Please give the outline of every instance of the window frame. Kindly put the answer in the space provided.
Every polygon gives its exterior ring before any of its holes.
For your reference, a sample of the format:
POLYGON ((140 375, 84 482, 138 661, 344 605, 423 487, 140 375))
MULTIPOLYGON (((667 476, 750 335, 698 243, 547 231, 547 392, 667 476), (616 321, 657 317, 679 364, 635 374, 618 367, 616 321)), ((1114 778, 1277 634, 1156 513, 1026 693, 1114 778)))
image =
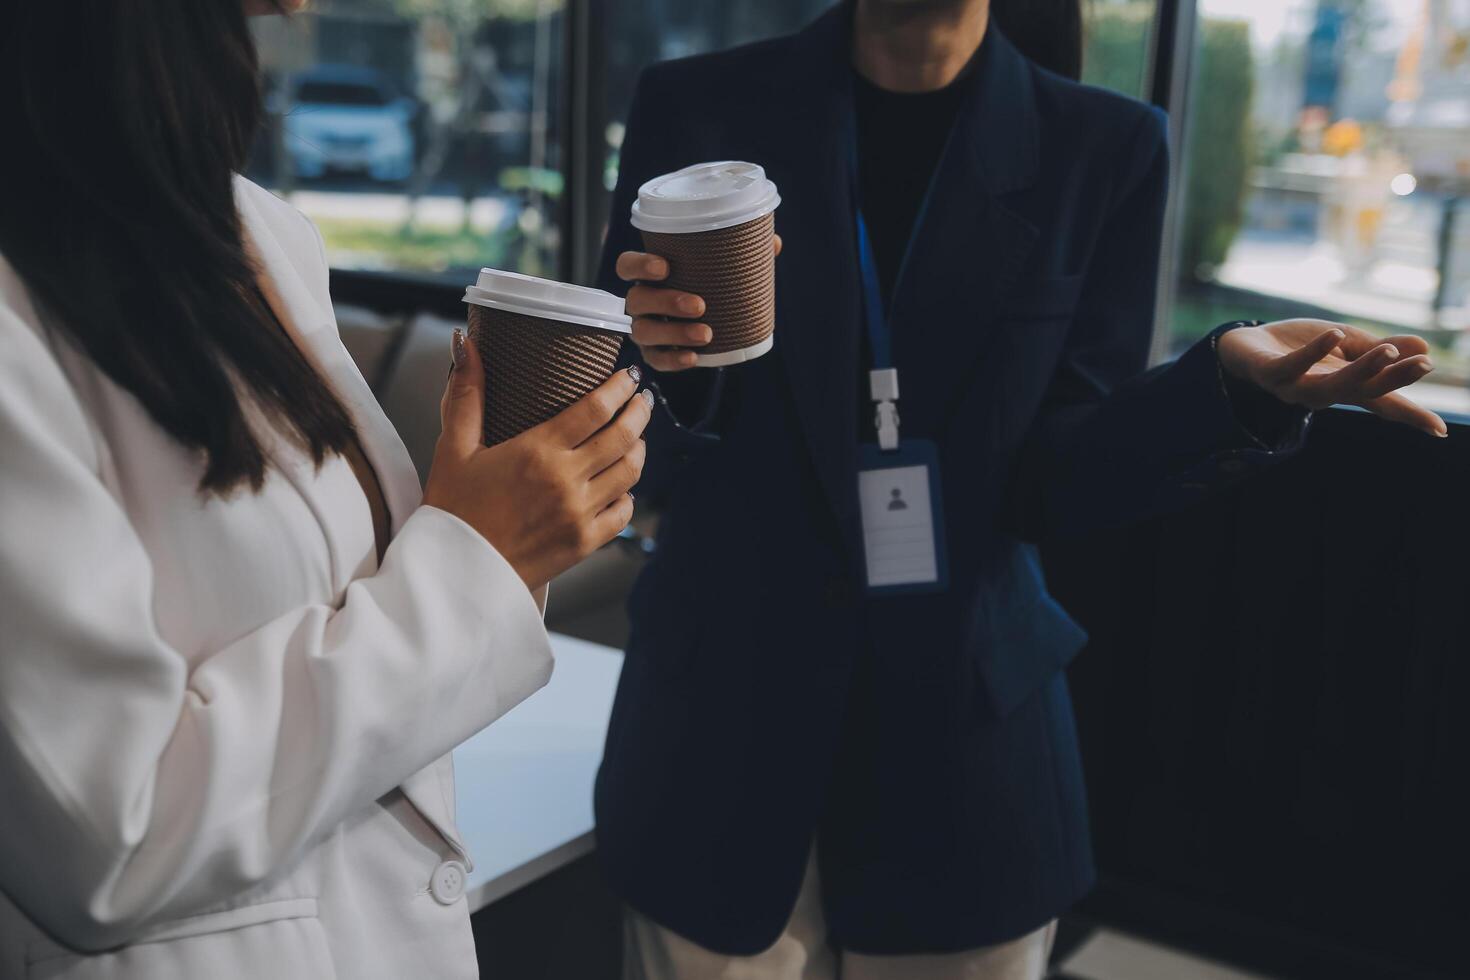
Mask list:
POLYGON ((1168 145, 1171 164, 1160 256, 1149 364, 1153 366, 1170 359, 1170 325, 1175 299, 1178 268, 1178 249, 1183 220, 1183 196, 1187 186, 1185 141, 1198 23, 1197 0, 1157 0, 1150 39, 1147 84, 1150 102, 1165 112, 1168 120, 1168 145))

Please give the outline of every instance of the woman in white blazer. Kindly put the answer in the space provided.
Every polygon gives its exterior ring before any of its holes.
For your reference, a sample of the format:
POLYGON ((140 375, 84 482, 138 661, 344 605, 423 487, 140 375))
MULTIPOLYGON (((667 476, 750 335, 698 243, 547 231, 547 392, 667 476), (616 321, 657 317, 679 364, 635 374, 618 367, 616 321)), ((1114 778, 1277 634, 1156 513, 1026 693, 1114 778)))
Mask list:
POLYGON ((547 424, 493 450, 479 446, 482 395, 475 352, 456 335, 441 439, 423 498, 407 453, 337 338, 321 239, 304 216, 238 176, 259 111, 254 60, 240 0, 114 0, 77 17, 68 4, 15 4, 0 19, 0 128, 11 142, 0 158, 0 879, 0 978, 272 978, 475 977, 477 969, 462 882, 471 862, 455 829, 451 749, 547 682, 553 664, 534 592, 627 523, 649 407, 625 373, 547 424))

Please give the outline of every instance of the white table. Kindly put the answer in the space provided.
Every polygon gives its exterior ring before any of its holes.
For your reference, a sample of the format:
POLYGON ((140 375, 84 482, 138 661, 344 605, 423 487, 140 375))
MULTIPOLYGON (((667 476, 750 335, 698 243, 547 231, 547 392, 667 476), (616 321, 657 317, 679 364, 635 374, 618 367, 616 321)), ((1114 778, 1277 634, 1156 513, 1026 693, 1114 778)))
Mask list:
POLYGON ((592 790, 623 655, 615 649, 557 634, 550 635, 556 663, 550 684, 454 751, 459 828, 474 865, 466 889, 472 913, 594 850, 592 790))

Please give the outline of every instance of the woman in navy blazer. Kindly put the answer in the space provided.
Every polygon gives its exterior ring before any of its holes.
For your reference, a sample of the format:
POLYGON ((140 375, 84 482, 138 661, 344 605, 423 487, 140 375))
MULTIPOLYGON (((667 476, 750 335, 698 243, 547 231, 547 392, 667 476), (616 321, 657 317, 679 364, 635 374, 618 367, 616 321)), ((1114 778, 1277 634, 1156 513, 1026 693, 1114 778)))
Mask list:
MULTIPOLYGON (((633 629, 596 789, 599 849, 613 888, 630 903, 630 975, 694 975, 718 959, 788 952, 798 924, 846 955, 960 954, 1036 934, 1087 890, 1094 879, 1076 738, 1063 670, 1086 636, 1047 593, 1033 543, 1186 504, 1298 447, 1311 408, 1348 400, 1437 432, 1443 424, 1393 392, 1428 372, 1423 343, 1406 337, 1387 344, 1348 328, 1306 320, 1215 331, 1168 368, 1146 373, 1167 175, 1166 119, 1155 109, 1040 68, 1005 37, 982 0, 924 4, 865 0, 837 7, 795 36, 652 67, 641 77, 629 119, 599 285, 627 293, 638 342, 671 411, 653 421, 640 498, 661 508, 658 550, 629 598, 633 629), (855 478, 866 372, 845 119, 857 71, 882 86, 883 61, 935 17, 958 52, 964 91, 891 305, 894 360, 902 370, 902 433, 938 444, 950 582, 941 594, 868 598, 855 478), (668 267, 642 248, 628 212, 641 182, 694 162, 728 159, 760 162, 781 190, 776 348, 735 369, 681 371, 708 333, 673 292, 655 286, 668 267)), ((817 975, 774 966, 758 976, 817 975)))

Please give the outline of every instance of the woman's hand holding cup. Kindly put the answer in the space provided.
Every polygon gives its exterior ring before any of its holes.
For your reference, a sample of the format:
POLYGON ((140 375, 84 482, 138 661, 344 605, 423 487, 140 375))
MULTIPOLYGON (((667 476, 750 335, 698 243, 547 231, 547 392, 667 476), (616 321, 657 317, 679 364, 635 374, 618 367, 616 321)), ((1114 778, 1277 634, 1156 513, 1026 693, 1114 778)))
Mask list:
POLYGON ((650 418, 652 399, 648 392, 639 397, 637 367, 621 371, 553 418, 493 447, 482 446, 484 375, 476 349, 457 330, 454 347, 454 365, 441 405, 442 431, 425 485, 424 503, 452 513, 477 530, 509 562, 533 592, 608 542, 627 526, 633 514, 632 488, 641 476, 646 446, 640 437, 650 418))
MULTIPOLYGON (((675 372, 696 366, 697 356, 694 349, 707 345, 714 336, 710 326, 698 320, 706 311, 705 300, 700 296, 656 285, 669 276, 669 264, 663 257, 643 252, 627 251, 618 256, 615 270, 622 280, 633 283, 626 297, 626 312, 633 318, 632 335, 648 365, 659 372, 675 372)), ((772 236, 774 253, 779 256, 782 242, 779 236, 772 236)))

